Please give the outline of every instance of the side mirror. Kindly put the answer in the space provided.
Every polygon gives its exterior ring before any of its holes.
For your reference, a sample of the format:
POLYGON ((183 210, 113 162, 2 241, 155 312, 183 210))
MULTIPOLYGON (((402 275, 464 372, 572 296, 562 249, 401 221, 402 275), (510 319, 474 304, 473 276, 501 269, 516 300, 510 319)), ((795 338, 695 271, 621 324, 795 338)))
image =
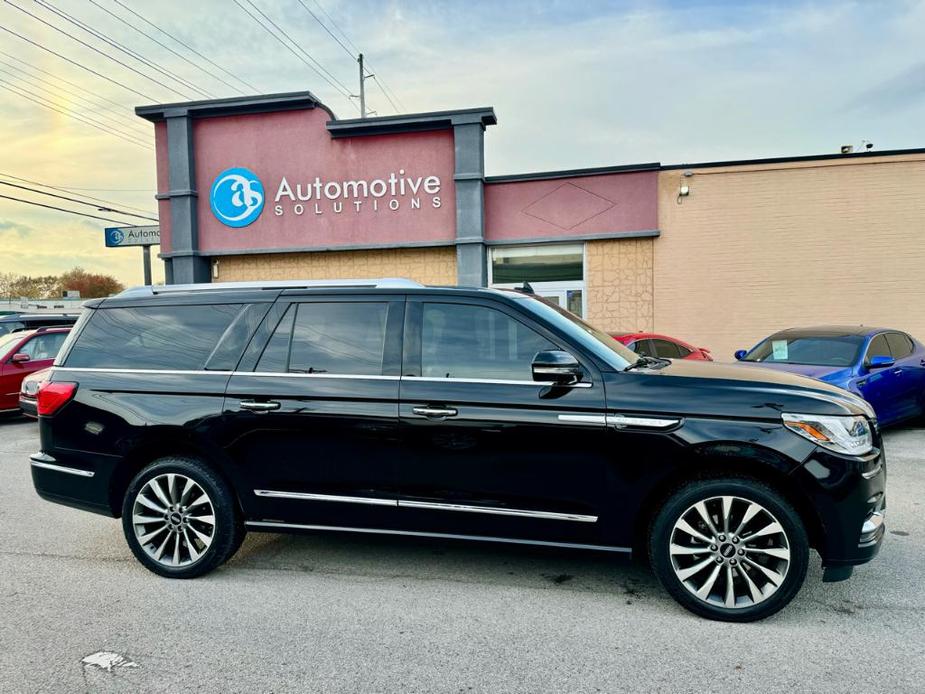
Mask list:
POLYGON ((895 364, 895 360, 891 357, 881 355, 877 355, 870 358, 867 365, 869 370, 891 367, 895 364))
POLYGON ((11 363, 24 363, 30 361, 31 359, 30 355, 23 353, 15 353, 11 359, 11 363))
POLYGON ((583 373, 581 365, 573 355, 567 352, 559 350, 550 350, 537 353, 534 357, 532 364, 532 372, 534 381, 546 382, 561 385, 573 384, 581 380, 583 373))
POLYGON ((736 360, 743 360, 744 358, 747 354, 747 350, 742 349, 735 351, 734 356, 736 360))

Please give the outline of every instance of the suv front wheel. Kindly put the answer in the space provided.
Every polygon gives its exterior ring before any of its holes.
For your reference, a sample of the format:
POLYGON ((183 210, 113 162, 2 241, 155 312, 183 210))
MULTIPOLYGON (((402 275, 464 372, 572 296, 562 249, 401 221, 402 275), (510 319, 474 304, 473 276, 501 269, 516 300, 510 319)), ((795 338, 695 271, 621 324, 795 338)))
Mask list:
POLYGON ((807 571, 809 546, 806 531, 798 514, 782 496, 761 481, 738 478, 722 478, 694 482, 682 488, 667 500, 652 523, 649 540, 649 557, 656 575, 667 591, 688 610, 711 619, 740 622, 755 621, 774 614, 788 604, 800 589, 807 571))
POLYGON ((219 566, 234 554, 243 540, 245 531, 237 512, 234 498, 227 483, 206 465, 197 460, 183 457, 166 457, 154 461, 146 467, 131 481, 124 497, 122 513, 123 529, 129 546, 136 557, 146 568, 162 576, 174 578, 193 578, 204 574, 219 566))

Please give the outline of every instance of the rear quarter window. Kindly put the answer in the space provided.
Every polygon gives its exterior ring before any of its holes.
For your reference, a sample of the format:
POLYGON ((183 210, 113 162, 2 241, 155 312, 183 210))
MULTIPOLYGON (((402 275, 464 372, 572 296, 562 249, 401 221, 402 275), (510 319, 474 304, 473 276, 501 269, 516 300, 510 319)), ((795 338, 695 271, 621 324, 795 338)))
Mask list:
POLYGON ((202 370, 222 336, 242 309, 242 304, 220 304, 212 305, 150 306, 134 308, 102 308, 95 310, 85 327, 80 332, 64 363, 65 367, 184 370, 202 370))

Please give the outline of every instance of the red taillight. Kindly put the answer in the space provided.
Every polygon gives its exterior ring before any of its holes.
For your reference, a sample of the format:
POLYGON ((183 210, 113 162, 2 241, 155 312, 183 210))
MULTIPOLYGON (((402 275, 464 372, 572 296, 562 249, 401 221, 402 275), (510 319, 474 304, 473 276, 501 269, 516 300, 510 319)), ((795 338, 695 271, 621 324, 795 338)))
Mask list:
POLYGON ((39 415, 48 416, 55 414, 60 408, 73 398, 77 390, 77 384, 68 382, 50 382, 46 381, 41 384, 37 393, 37 411, 39 415))

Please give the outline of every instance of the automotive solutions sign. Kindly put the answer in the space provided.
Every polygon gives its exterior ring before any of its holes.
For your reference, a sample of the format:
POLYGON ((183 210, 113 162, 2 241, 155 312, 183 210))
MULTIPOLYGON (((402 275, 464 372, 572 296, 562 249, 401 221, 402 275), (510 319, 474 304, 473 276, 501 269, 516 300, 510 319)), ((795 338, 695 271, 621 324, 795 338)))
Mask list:
MULTIPOLYGON (((378 177, 346 180, 329 180, 318 176, 304 180, 283 176, 273 182, 272 214, 276 217, 315 217, 347 215, 375 217, 380 214, 386 215, 404 210, 412 212, 427 207, 438 210, 442 205, 441 194, 442 182, 438 175, 414 175, 401 168, 378 177)), ((210 190, 210 205, 213 215, 226 226, 237 228, 249 225, 258 218, 263 210, 266 196, 263 182, 251 171, 243 166, 224 170, 215 179, 210 190)))

